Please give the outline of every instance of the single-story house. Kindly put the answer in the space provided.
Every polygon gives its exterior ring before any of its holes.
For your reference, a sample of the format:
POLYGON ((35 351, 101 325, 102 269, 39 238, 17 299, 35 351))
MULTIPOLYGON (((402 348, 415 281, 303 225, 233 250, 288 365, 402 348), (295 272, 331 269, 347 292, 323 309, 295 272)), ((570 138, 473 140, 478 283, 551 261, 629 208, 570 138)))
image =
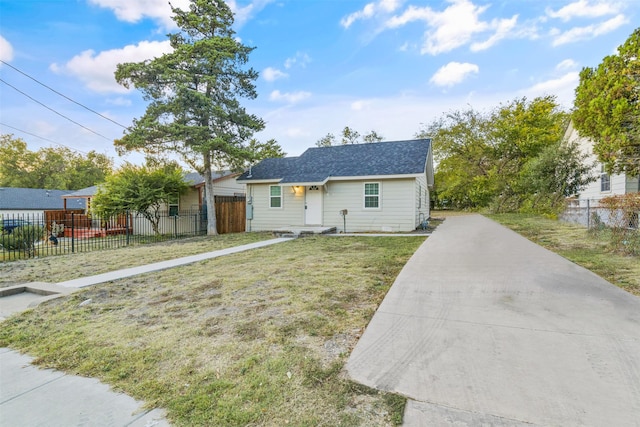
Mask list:
MULTIPOLYGON (((0 215, 6 215, 43 217, 45 210, 64 210, 63 196, 68 193, 68 190, 60 190, 4 187, 0 187, 0 215)), ((75 204, 74 209, 83 209, 85 206, 83 200, 75 204)))
POLYGON ((242 174, 236 181, 247 185, 247 231, 260 231, 309 226, 334 227, 340 231, 356 232, 371 231, 403 232, 415 230, 430 215, 430 190, 433 185, 433 169, 431 139, 411 140, 308 148, 300 157, 271 158, 265 159, 242 174))
MULTIPOLYGON (((205 186, 204 177, 197 173, 191 172, 184 175, 184 181, 189 184, 189 188, 186 193, 170 203, 166 208, 162 209, 170 212, 201 211, 204 204, 205 186)), ((236 178, 241 174, 228 171, 220 171, 212 174, 212 179, 214 190, 214 195, 219 196, 239 196, 244 197, 246 189, 244 184, 236 182, 236 178)), ((74 192, 63 195, 65 209, 76 209, 77 199, 86 200, 86 204, 87 210, 90 210, 91 200, 98 190, 98 186, 91 186, 74 192)))

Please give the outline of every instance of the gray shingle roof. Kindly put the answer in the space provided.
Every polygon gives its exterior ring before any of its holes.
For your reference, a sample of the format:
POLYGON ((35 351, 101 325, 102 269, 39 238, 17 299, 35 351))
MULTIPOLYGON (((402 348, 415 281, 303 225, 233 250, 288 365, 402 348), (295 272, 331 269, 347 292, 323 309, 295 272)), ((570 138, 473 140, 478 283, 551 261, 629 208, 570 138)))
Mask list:
POLYGON ((52 210, 63 209, 63 201, 62 196, 68 193, 68 190, 52 190, 40 189, 22 188, 0 187, 0 210, 52 210))
POLYGON ((245 182, 264 180, 277 180, 281 183, 321 183, 332 177, 347 177, 401 175, 424 173, 431 143, 431 139, 420 139, 416 140, 400 141, 309 148, 299 157, 276 158, 266 159, 251 168, 251 176, 248 170, 237 179, 245 182))

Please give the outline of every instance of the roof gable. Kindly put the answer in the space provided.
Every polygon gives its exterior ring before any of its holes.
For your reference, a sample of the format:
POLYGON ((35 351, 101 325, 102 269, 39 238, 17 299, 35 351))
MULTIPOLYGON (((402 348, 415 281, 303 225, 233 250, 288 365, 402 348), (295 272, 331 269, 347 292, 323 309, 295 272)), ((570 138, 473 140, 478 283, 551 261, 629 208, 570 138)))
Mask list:
POLYGON ((430 139, 358 144, 309 148, 300 157, 275 158, 265 159, 243 174, 238 180, 247 182, 263 180, 277 180, 282 183, 315 182, 323 182, 332 177, 350 177, 408 175, 424 173, 426 169, 431 145, 430 139))

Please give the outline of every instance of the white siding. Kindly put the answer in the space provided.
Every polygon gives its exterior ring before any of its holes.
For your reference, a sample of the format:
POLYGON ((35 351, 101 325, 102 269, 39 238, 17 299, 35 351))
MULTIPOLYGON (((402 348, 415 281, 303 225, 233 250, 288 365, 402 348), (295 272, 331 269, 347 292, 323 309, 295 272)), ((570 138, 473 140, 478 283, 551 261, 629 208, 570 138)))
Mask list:
MULTIPOLYGON (((624 174, 616 174, 610 176, 610 191, 601 191, 601 164, 597 163, 591 173, 598 178, 591 183, 580 193, 579 200, 593 199, 598 200, 608 196, 625 194, 626 188, 626 178, 624 174)), ((595 162, 597 159, 593 152, 593 143, 590 139, 581 137, 571 123, 564 138, 571 142, 577 142, 582 152, 589 155, 587 162, 595 162)))
MULTIPOLYGON (((1 210, 0 212, 0 216, 1 218, 3 214, 7 216, 7 218, 14 216, 20 216, 24 215, 33 216, 37 216, 44 217, 44 211, 42 210, 1 210)), ((61 210, 63 209, 58 209, 61 210)))
POLYGON ((329 181, 326 186, 327 191, 324 200, 324 226, 334 226, 340 231, 344 231, 343 219, 339 212, 344 209, 349 210, 346 219, 346 232, 375 231, 410 231, 415 229, 416 224, 415 203, 415 193, 414 178, 408 179, 379 180, 380 184, 380 209, 364 209, 364 183, 374 181, 329 181))
POLYGON ((421 224, 421 220, 425 220, 429 219, 430 215, 430 197, 426 176, 421 176, 415 180, 416 204, 415 217, 415 224, 414 228, 417 228, 421 224))
POLYGON ((247 219, 246 231, 267 231, 277 229, 283 227, 295 225, 301 226, 304 222, 304 193, 301 189, 294 193, 291 186, 282 186, 282 208, 270 208, 270 184, 249 184, 247 187, 247 203, 251 203, 253 207, 253 220, 247 219))
MULTIPOLYGON (((417 185, 415 177, 405 179, 342 181, 329 181, 323 188, 323 227, 336 227, 338 231, 344 231, 343 218, 340 214, 341 210, 347 209, 346 224, 346 232, 381 231, 389 231, 394 232, 414 230, 418 224, 418 212, 417 185), (380 182, 380 209, 364 208, 364 182, 380 182)), ((247 188, 247 203, 252 202, 253 208, 253 220, 247 220, 247 231, 267 231, 289 226, 304 226, 304 192, 301 187, 295 194, 290 186, 282 186, 283 204, 282 208, 269 208, 269 184, 249 184, 247 188)), ((428 219, 429 213, 429 194, 426 184, 426 178, 422 178, 421 183, 423 200, 421 210, 428 219)))
POLYGON ((230 176, 214 181, 213 185, 214 191, 214 195, 227 196, 233 196, 239 194, 246 194, 246 185, 237 182, 236 180, 237 176, 230 176))

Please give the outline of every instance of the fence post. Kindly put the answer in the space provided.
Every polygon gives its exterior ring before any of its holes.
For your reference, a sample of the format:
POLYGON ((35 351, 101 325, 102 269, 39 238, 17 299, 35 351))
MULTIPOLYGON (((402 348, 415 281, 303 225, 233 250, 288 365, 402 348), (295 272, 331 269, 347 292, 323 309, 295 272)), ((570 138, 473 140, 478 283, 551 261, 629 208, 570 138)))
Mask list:
POLYGON ((178 235, 177 230, 177 214, 173 216, 174 220, 174 238, 177 238, 178 235))
POLYGON ((590 199, 587 199, 587 227, 589 231, 591 228, 590 211, 590 199))
POLYGON ((71 252, 74 253, 75 251, 75 232, 74 213, 72 213, 71 216, 71 252))
POLYGON ((126 216, 125 222, 126 234, 126 244, 127 246, 130 244, 130 240, 129 225, 130 227, 129 220, 129 212, 128 210, 125 212, 126 216))

